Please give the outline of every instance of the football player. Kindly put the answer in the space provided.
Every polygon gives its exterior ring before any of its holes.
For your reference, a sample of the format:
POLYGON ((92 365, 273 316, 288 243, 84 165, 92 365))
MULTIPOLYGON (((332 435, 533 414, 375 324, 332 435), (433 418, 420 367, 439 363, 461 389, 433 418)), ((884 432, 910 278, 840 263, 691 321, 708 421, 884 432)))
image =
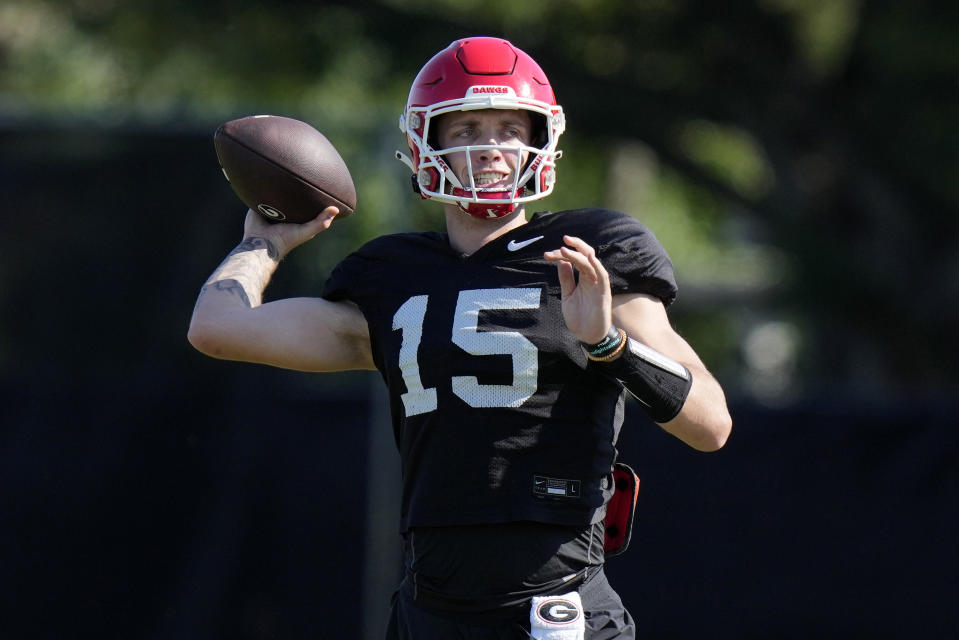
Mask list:
POLYGON ((211 276, 199 296, 188 335, 193 346, 212 356, 307 371, 378 369, 390 394, 394 435, 402 462, 401 528, 405 551, 405 576, 394 597, 388 638, 634 638, 634 622, 603 574, 606 508, 614 492, 615 449, 628 391, 655 422, 693 448, 707 452, 722 447, 732 427, 723 392, 690 345, 672 329, 665 310, 678 292, 670 259, 651 231, 631 216, 601 208, 526 214, 526 205, 552 192, 565 118, 543 71, 531 57, 504 39, 480 37, 458 40, 434 56, 416 76, 400 124, 411 154, 396 154, 411 168, 415 192, 444 206, 445 232, 395 234, 374 239, 340 262, 317 298, 284 299, 262 304, 262 292, 281 258, 328 227, 338 211, 330 207, 305 224, 270 224, 252 212, 247 213, 243 240, 211 276))

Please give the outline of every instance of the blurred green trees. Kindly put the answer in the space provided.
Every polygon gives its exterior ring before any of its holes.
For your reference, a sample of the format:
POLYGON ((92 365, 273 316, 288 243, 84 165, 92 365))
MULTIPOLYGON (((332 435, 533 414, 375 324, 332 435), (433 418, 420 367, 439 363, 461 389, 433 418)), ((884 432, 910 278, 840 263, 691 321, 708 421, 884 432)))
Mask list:
POLYGON ((360 209, 350 221, 295 257, 303 278, 318 279, 345 253, 367 238, 402 229, 438 226, 434 207, 420 202, 409 192, 406 171, 391 155, 405 144, 395 124, 413 76, 428 57, 457 37, 482 34, 505 36, 532 54, 546 69, 569 119, 557 191, 544 207, 608 206, 628 211, 648 224, 672 253, 682 288, 673 318, 730 388, 776 404, 829 389, 887 392, 954 388, 959 379, 952 355, 959 350, 955 329, 959 316, 959 11, 953 3, 838 0, 760 0, 729 5, 646 0, 557 0, 547 3, 393 0, 358 2, 148 2, 144 0, 6 0, 0 7, 0 121, 7 127, 49 123, 110 128, 138 127, 210 133, 220 121, 253 113, 274 113, 305 119, 327 134, 347 159, 357 183, 360 209))

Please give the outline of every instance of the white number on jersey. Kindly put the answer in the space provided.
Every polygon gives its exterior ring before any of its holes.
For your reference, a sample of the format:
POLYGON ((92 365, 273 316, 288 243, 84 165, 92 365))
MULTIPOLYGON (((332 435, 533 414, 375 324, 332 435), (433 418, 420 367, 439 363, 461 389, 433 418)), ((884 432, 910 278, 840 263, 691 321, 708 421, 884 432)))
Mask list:
MULTIPOLYGON (((513 380, 511 385, 482 385, 475 376, 454 376, 451 381, 453 393, 473 408, 518 407, 536 392, 538 373, 538 352, 534 344, 517 331, 480 331, 478 325, 480 310, 537 309, 541 303, 541 290, 537 288, 468 289, 459 293, 453 320, 451 340, 471 355, 508 355, 512 357, 513 380)), ((417 358, 429 296, 420 295, 409 298, 394 314, 392 329, 403 329, 398 363, 407 391, 401 396, 407 417, 437 409, 436 388, 423 388, 417 358)))
POLYGON ((417 354, 422 335, 422 327, 427 307, 428 296, 420 295, 409 298, 395 313, 392 326, 393 330, 402 329, 402 342, 399 354, 399 365, 407 390, 401 397, 407 416, 434 411, 437 407, 436 388, 424 389, 421 380, 417 358, 417 354))

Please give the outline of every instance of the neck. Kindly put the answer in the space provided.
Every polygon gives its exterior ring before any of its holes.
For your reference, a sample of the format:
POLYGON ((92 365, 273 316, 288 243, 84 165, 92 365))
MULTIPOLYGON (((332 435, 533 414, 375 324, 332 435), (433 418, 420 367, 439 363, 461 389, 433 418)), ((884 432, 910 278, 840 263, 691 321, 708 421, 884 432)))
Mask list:
POLYGON ((525 210, 520 205, 512 214, 493 220, 482 220, 463 213, 456 205, 447 204, 445 208, 446 224, 450 244, 455 250, 467 255, 470 255, 489 242, 503 234, 526 223, 525 210))

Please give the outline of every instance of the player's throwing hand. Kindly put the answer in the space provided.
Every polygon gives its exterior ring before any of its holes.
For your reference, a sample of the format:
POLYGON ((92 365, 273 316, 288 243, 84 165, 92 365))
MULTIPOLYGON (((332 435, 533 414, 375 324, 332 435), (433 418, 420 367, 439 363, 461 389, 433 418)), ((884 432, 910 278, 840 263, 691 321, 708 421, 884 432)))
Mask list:
POLYGON ((244 238, 263 238, 269 240, 276 249, 279 258, 281 258, 298 246, 310 240, 322 231, 328 229, 334 219, 340 212, 338 208, 330 206, 326 208, 312 220, 300 224, 292 223, 273 223, 252 210, 248 210, 244 224, 244 238))

